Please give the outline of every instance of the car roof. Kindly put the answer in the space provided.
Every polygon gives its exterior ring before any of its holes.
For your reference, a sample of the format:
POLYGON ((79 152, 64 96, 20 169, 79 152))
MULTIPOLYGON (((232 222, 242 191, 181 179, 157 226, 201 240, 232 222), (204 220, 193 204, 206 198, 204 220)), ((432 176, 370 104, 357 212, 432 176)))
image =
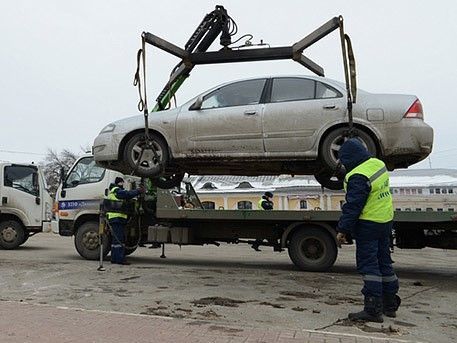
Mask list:
POLYGON ((327 83, 341 90, 345 91, 346 88, 344 83, 339 81, 324 77, 314 75, 292 74, 286 74, 282 75, 274 75, 260 76, 238 79, 228 81, 211 88, 204 92, 206 93, 227 85, 238 82, 244 81, 261 79, 280 78, 302 78, 311 79, 322 82, 327 83))

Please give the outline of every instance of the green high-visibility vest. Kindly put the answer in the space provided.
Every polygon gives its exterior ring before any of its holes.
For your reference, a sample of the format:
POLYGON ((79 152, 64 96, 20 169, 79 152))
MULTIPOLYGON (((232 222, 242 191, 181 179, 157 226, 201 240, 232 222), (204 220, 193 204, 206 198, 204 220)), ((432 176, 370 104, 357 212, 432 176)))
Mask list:
POLYGON ((261 198, 258 202, 258 209, 263 210, 264 210, 264 207, 263 209, 262 204, 264 201, 268 201, 265 199, 261 198))
POLYGON ((391 221, 393 218, 394 213, 393 209, 392 196, 390 192, 389 181, 389 177, 386 166, 381 160, 374 158, 370 158, 350 171, 345 177, 344 182, 344 189, 347 190, 347 182, 352 175, 359 174, 367 177, 371 186, 371 191, 364 207, 359 217, 359 219, 367 220, 379 223, 385 223, 391 221))
MULTIPOLYGON (((120 218, 127 219, 128 217, 128 215, 124 213, 116 212, 107 212, 107 214, 106 215, 108 220, 110 220, 116 218, 120 218)), ((118 188, 119 190, 119 187, 113 187, 110 191, 107 197, 108 200, 115 201, 123 203, 123 200, 117 198, 116 193, 115 193, 118 188)))

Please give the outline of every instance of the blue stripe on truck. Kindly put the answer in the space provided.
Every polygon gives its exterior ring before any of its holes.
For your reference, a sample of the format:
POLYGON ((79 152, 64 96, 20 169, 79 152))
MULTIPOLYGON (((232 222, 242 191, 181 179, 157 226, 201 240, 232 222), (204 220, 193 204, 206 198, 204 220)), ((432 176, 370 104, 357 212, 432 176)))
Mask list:
POLYGON ((101 202, 101 200, 97 199, 93 200, 81 200, 63 201, 59 201, 58 205, 58 209, 61 210, 71 210, 83 208, 98 208, 98 206, 101 202))

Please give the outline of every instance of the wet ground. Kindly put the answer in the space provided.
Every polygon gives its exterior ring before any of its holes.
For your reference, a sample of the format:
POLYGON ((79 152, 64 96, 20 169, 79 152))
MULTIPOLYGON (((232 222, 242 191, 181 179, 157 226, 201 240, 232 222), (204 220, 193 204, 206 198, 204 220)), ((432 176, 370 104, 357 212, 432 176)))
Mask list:
POLYGON ((290 261, 287 252, 275 253, 268 247, 257 253, 245 245, 233 245, 190 247, 167 246, 165 259, 160 258, 160 249, 139 248, 130 258, 131 266, 121 266, 105 263, 106 272, 97 271, 98 262, 82 260, 75 250, 72 238, 64 238, 50 233, 34 236, 20 249, 12 251, 0 250, 0 300, 44 304, 55 306, 151 315, 190 319, 212 323, 216 325, 231 324, 247 325, 258 328, 267 327, 319 330, 385 337, 416 341, 451 342, 457 340, 457 252, 434 249, 414 250, 396 250, 393 256, 401 284, 400 296, 404 299, 396 319, 386 319, 383 324, 354 325, 344 319, 349 311, 362 308, 361 279, 355 272, 353 247, 343 247, 335 265, 328 273, 310 273, 298 271, 290 261))

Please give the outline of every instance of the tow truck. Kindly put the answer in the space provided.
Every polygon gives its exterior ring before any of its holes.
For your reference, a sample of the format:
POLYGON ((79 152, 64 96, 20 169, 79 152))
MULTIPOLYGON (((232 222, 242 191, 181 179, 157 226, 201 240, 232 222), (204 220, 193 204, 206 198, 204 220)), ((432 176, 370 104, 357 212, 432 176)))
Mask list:
MULTIPOLYGON (((252 210, 204 209, 189 179, 186 179, 179 188, 165 189, 158 188, 156 197, 146 195, 141 207, 130 218, 126 231, 126 253, 131 254, 141 245, 150 243, 162 246, 162 257, 166 244, 186 245, 252 244, 256 240, 264 240, 263 245, 269 246, 275 251, 280 252, 286 249, 292 261, 299 269, 309 271, 326 271, 334 264, 338 253, 335 228, 341 211, 311 210, 278 210, 268 211, 252 210)), ((110 184, 120 173, 97 166, 92 155, 85 155, 77 160, 60 186, 56 195, 58 206, 56 232, 63 236, 73 236, 77 252, 85 259, 96 260, 100 257, 99 234, 100 206, 110 184)), ((396 248, 419 249, 427 247, 450 249, 457 249, 457 215, 453 212, 409 212, 401 211, 395 213, 394 224, 394 241, 396 248)), ((141 178, 125 175, 127 188, 133 188, 141 182, 141 178)), ((103 241, 103 257, 109 253, 110 236, 108 231, 103 241)))
MULTIPOLYGON (((126 240, 126 253, 131 255, 140 244, 151 243, 160 244, 164 255, 165 244, 194 245, 229 243, 244 243, 251 244, 256 240, 265 240, 264 244, 279 252, 287 249, 292 262, 301 270, 314 271, 326 271, 333 265, 337 257, 338 248, 335 229, 340 213, 336 211, 267 211, 245 210, 214 210, 204 209, 191 183, 182 180, 182 176, 164 172, 162 176, 149 179, 158 187, 156 199, 150 192, 142 199, 127 225, 126 240)), ((145 47, 148 43, 182 59, 172 71, 169 81, 158 96, 152 112, 160 111, 168 107, 172 98, 196 65, 204 64, 286 59, 293 59, 318 75, 324 76, 323 68, 302 54, 305 49, 339 28, 347 92, 348 136, 358 135, 352 124, 352 106, 356 98, 356 78, 354 57, 349 37, 344 32, 342 17, 335 17, 292 46, 275 48, 263 47, 244 50, 229 49, 235 25, 222 6, 217 6, 214 11, 206 15, 183 49, 146 31, 142 35, 142 47, 137 54, 138 66, 135 79, 140 95, 139 110, 143 111, 145 122, 145 141, 141 153, 148 149, 152 155, 157 154, 149 139, 148 111, 145 83, 146 74, 145 61, 145 47), (206 52, 220 33, 222 49, 218 51, 206 52), (141 61, 143 65, 141 78, 141 61)), ((58 233, 62 236, 75 236, 75 248, 82 257, 93 260, 108 254, 110 242, 109 231, 101 245, 99 237, 100 205, 103 195, 107 194, 109 185, 119 173, 96 165, 92 154, 78 159, 57 191, 58 213, 58 233)), ((457 248, 457 221, 454 212, 415 213, 399 212, 395 214, 395 242, 399 248, 422 248, 428 246, 440 248, 457 248)), ((326 171, 320 177, 319 183, 342 177, 335 171, 326 171)), ((127 182, 132 187, 146 180, 126 175, 127 182)), ((138 166, 131 165, 133 175, 138 166)))

